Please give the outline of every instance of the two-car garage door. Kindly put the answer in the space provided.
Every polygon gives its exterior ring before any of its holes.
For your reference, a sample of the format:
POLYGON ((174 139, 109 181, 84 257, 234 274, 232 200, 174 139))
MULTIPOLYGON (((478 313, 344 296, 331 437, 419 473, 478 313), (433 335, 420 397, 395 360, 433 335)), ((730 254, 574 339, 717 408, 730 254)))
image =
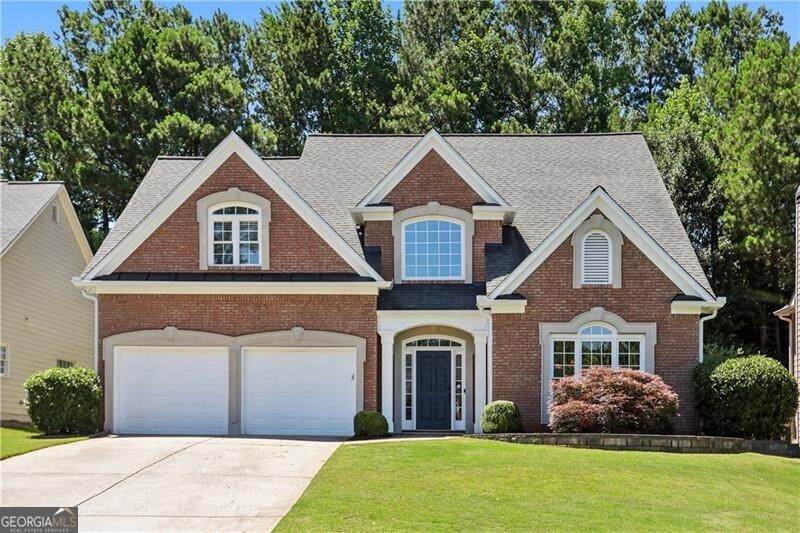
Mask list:
POLYGON ((229 380, 229 349, 216 347, 117 347, 114 362, 114 431, 118 433, 159 434, 228 434, 232 403, 240 403, 242 433, 257 435, 318 435, 347 436, 353 433, 352 419, 356 411, 356 357, 354 348, 241 348, 241 380, 229 380))

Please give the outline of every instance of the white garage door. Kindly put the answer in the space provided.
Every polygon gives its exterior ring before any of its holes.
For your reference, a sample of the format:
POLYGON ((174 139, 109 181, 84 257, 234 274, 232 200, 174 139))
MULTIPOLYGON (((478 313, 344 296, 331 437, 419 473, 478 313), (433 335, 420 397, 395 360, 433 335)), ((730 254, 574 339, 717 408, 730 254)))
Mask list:
POLYGON ((243 412, 243 432, 247 434, 272 435, 298 435, 349 436, 353 434, 353 418, 356 412, 356 359, 355 348, 244 348, 242 352, 243 412))
POLYGON ((229 352, 227 348, 181 347, 116 347, 114 366, 114 431, 118 433, 141 434, 228 434, 228 368, 229 352))

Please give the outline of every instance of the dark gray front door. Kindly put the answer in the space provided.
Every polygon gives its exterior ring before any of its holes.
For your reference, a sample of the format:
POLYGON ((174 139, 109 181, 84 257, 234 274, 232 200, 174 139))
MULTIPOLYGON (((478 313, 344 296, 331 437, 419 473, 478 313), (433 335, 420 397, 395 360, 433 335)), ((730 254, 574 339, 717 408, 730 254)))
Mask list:
POLYGON ((447 351, 417 351, 416 394, 417 405, 416 420, 416 429, 426 429, 447 430, 451 429, 450 393, 451 381, 451 353, 447 351))

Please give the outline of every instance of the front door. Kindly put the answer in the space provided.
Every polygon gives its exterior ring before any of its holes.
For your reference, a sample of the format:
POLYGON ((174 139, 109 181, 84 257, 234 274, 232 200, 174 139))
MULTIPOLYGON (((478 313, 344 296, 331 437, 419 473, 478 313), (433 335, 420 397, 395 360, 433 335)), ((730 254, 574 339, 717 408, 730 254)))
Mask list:
POLYGON ((451 401, 450 397, 451 377, 451 351, 417 351, 417 377, 416 390, 417 400, 416 429, 441 430, 451 430, 451 401))

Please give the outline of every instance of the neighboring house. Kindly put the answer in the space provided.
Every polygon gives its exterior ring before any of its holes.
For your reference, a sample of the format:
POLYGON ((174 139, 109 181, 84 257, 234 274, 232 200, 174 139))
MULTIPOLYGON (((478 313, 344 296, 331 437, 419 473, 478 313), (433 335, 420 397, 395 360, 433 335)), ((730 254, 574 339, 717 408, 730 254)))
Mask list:
POLYGON ((354 413, 362 409, 383 411, 392 431, 417 430, 479 431, 480 412, 489 400, 508 399, 520 406, 526 431, 546 425, 550 381, 600 365, 658 372, 681 396, 678 431, 696 431, 690 375, 702 354, 702 315, 710 316, 725 303, 713 293, 641 134, 573 135, 441 135, 433 130, 425 135, 310 135, 300 158, 261 158, 233 133, 206 157, 159 157, 77 284, 98 294, 104 376, 106 428, 117 433, 285 434, 350 435, 354 413))
MULTIPOLYGON (((788 358, 789 372, 800 382, 800 350, 797 349, 800 342, 800 311, 797 294, 797 290, 800 289, 800 187, 798 187, 795 200, 796 209, 795 218, 796 243, 795 248, 795 292, 787 306, 775 311, 775 315, 789 323, 788 358)), ((796 443, 800 437, 800 408, 791 423, 791 438, 796 443)))
POLYGON ((24 403, 25 395, 23 383, 34 372, 58 366, 94 366, 94 304, 72 285, 72 278, 80 274, 91 259, 92 254, 64 185, 60 182, 1 181, 0 186, 0 219, 2 239, 0 249, 0 421, 29 421, 24 403))

